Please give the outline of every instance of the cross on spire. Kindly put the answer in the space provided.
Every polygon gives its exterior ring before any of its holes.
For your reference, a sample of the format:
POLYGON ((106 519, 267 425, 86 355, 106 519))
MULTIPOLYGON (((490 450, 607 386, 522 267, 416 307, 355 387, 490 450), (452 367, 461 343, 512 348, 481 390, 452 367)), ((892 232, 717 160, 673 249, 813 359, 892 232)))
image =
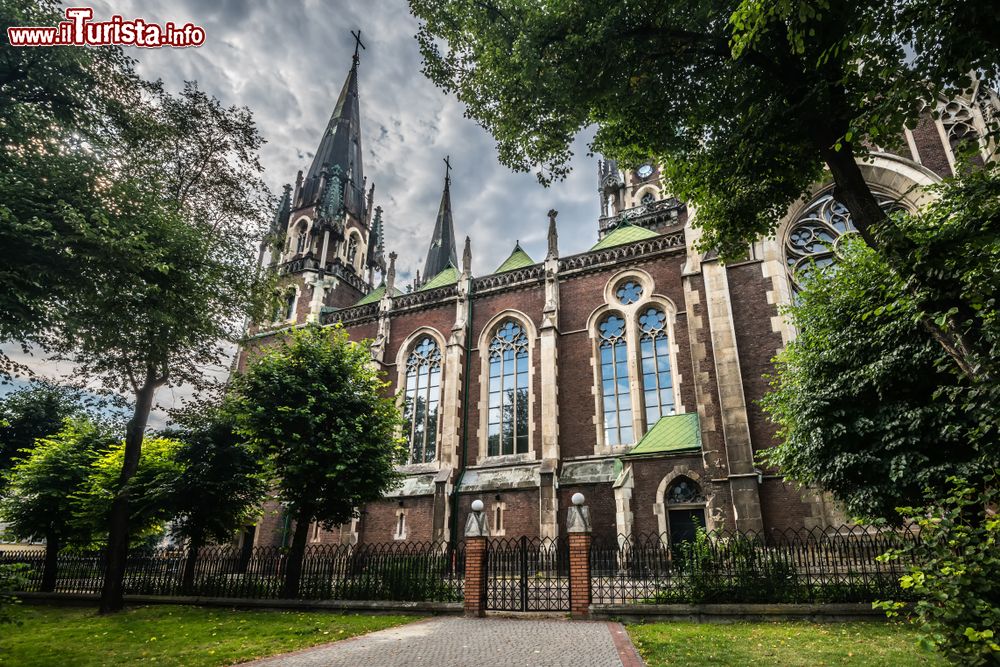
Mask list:
POLYGON ((450 179, 450 172, 452 168, 450 161, 450 156, 446 156, 443 161, 446 165, 446 184, 450 179))
POLYGON ((360 29, 356 32, 351 30, 351 33, 354 38, 356 43, 355 50, 353 58, 356 63, 359 59, 359 49, 366 49, 365 45, 362 42, 360 37, 361 33, 360 29))

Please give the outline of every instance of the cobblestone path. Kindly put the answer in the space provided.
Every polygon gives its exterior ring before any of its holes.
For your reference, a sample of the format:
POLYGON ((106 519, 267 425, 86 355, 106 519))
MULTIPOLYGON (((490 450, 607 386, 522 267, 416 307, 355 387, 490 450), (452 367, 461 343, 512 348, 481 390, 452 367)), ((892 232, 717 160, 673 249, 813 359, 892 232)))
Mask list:
POLYGON ((452 617, 439 617, 377 632, 362 636, 249 663, 255 667, 538 667, 639 667, 643 665, 619 623, 587 622, 550 619, 521 619, 499 618, 471 619, 452 617))

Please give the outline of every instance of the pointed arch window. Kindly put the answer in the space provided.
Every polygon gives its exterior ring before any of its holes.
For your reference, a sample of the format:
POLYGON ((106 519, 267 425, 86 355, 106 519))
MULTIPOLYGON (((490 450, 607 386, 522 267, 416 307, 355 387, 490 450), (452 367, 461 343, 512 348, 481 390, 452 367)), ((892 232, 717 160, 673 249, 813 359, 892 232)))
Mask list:
POLYGON ((352 235, 348 243, 347 252, 347 263, 352 266, 354 266, 358 251, 358 241, 357 237, 352 235))
POLYGON ((410 463, 432 462, 435 458, 438 433, 438 410, 440 397, 441 357, 439 346, 433 338, 425 336, 416 345, 407 360, 405 393, 403 411, 406 431, 410 447, 410 463))
POLYGON ((661 308, 651 307, 641 312, 638 319, 640 334, 639 340, 643 393, 647 429, 651 427, 661 416, 673 414, 675 406, 670 364, 669 343, 666 314, 661 308))
POLYGON ((632 408, 627 355, 626 330, 626 321, 620 314, 612 313, 599 323, 599 346, 601 370, 605 442, 608 446, 631 444, 634 440, 632 420, 632 408))
POLYGON ((305 252, 308 244, 307 226, 304 221, 299 225, 296 240, 296 253, 301 254, 305 252))
POLYGON ((507 320, 498 327, 489 344, 489 409, 487 427, 487 455, 492 456, 528 453, 528 376, 529 370, 528 339, 524 327, 514 320, 507 320))

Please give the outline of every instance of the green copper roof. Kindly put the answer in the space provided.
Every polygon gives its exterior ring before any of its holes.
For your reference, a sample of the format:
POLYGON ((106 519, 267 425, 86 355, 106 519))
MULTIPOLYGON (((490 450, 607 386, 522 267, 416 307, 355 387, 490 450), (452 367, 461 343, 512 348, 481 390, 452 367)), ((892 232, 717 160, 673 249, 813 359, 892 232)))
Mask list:
POLYGON ((449 264, 446 268, 432 278, 419 288, 418 291, 424 291, 450 285, 457 283, 459 276, 459 271, 453 265, 449 264))
POLYGON ((592 251, 598 250, 658 236, 658 234, 647 229, 633 225, 628 222, 619 226, 589 249, 592 251))
POLYGON ((493 272, 496 274, 502 273, 534 265, 535 263, 525 251, 520 246, 518 242, 509 257, 493 272))
POLYGON ((653 454, 682 452, 701 449, 701 437, 699 417, 697 413, 687 413, 683 414, 662 416, 626 456, 630 457, 653 454))
MULTIPOLYGON (((385 283, 381 283, 376 289, 366 295, 353 305, 358 306, 373 303, 380 301, 385 292, 386 288, 385 283)), ((403 293, 399 290, 395 288, 393 290, 393 296, 397 296, 403 293)))

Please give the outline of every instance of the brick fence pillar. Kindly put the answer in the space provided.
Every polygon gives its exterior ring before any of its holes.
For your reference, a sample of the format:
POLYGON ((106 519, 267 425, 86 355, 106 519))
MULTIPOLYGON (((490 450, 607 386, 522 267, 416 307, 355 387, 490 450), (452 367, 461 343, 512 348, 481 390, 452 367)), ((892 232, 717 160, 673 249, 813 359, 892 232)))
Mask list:
POLYGON ((584 496, 580 493, 575 493, 572 499, 573 504, 568 510, 567 523, 570 581, 570 610, 572 619, 585 619, 589 617, 589 607, 591 603, 591 561, 590 557, 591 537, 591 524, 589 508, 583 504, 584 496))
POLYGON ((483 510, 483 504, 481 500, 475 500, 472 504, 473 511, 469 515, 465 529, 466 544, 465 553, 464 614, 468 617, 481 617, 485 616, 486 598, 486 576, 487 540, 489 533, 488 519, 483 510))

